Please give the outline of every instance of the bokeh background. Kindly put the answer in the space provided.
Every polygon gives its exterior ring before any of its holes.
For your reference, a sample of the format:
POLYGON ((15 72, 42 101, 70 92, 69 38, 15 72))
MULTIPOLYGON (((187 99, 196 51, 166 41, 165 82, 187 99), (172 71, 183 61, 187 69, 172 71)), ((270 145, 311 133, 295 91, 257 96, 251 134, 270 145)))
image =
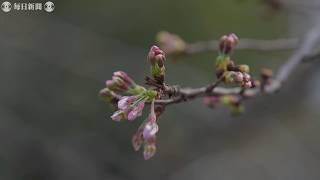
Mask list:
MULTIPOLYGON (((116 123, 109 118, 113 110, 98 97, 98 91, 104 87, 104 81, 110 78, 115 70, 124 70, 142 84, 144 78, 149 72, 146 57, 149 48, 154 42, 156 33, 165 30, 178 34, 189 42, 216 39, 227 32, 234 32, 241 38, 269 39, 291 37, 300 37, 316 23, 320 21, 320 0, 282 0, 280 6, 270 7, 267 2, 277 3, 277 1, 257 0, 93 0, 89 1, 67 0, 54 2, 56 6, 54 13, 13 11, 6 14, 0 11, 0 180, 125 180, 162 179, 241 180, 316 180, 320 179, 320 95, 320 64, 316 62, 302 65, 294 74, 279 93, 272 95, 255 98, 246 102, 246 112, 238 118, 231 117, 228 110, 222 107, 213 111, 202 105, 201 100, 170 106, 159 122, 158 147, 156 156, 148 161, 144 161, 141 152, 134 152, 131 146, 131 137, 145 116, 131 123, 116 123)), ((210 52, 189 57, 184 57, 175 62, 167 60, 167 82, 184 86, 199 87, 213 80, 213 65, 216 52, 210 52)), ((290 56, 291 50, 270 52, 238 51, 233 55, 237 62, 248 63, 256 76, 262 66, 276 70, 290 56)))

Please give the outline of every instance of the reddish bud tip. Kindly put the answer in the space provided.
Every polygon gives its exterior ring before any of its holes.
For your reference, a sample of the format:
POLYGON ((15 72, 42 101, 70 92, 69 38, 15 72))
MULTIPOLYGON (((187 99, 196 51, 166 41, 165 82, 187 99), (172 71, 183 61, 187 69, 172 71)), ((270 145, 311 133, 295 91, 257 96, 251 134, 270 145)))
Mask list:
POLYGON ((224 54, 229 54, 233 51, 234 47, 238 44, 239 40, 239 39, 234 33, 230 33, 232 34, 225 35, 221 37, 219 47, 220 52, 224 54))

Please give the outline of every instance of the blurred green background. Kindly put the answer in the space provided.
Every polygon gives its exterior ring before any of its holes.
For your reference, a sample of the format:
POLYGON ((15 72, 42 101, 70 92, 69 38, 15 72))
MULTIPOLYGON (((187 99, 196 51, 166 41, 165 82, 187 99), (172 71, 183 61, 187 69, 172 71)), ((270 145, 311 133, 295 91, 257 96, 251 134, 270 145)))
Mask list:
MULTIPOLYGON (((144 161, 141 152, 135 153, 131 146, 131 137, 145 116, 133 122, 116 123, 109 118, 113 111, 98 96, 98 91, 104 87, 104 81, 111 78, 112 72, 123 69, 141 85, 149 70, 146 55, 155 38, 157 32, 164 30, 178 34, 189 42, 217 39, 225 33, 234 32, 241 38, 271 39, 302 35, 320 16, 311 12, 319 12, 320 6, 318 0, 306 0, 302 6, 293 0, 284 1, 284 8, 277 11, 272 10, 259 0, 101 0, 85 1, 53 1, 56 7, 54 13, 13 11, 9 13, 0 12, 0 179, 47 180, 100 180, 185 179, 253 180, 260 179, 285 180, 320 179, 320 147, 319 132, 320 128, 319 97, 320 83, 319 63, 306 64, 301 67, 279 93, 254 99, 246 102, 246 112, 238 118, 230 117, 228 109, 220 108, 212 111, 201 104, 201 100, 169 107, 159 122, 160 130, 158 136, 156 157, 148 161, 144 161)), ((213 66, 216 53, 210 52, 180 59, 174 62, 169 59, 167 63, 167 83, 185 86, 198 87, 213 81, 213 66)), ((262 66, 276 70, 289 56, 291 51, 262 52, 248 51, 238 51, 233 55, 238 63, 248 63, 256 76, 262 66)))

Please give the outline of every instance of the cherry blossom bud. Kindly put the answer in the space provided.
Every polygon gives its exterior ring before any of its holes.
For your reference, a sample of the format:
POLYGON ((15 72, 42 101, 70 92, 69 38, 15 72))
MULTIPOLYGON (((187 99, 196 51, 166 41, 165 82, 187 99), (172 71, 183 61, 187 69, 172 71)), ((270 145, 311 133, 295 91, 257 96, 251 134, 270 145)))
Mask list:
POLYGON ((121 110, 125 110, 129 109, 131 104, 135 101, 136 101, 136 97, 134 96, 125 96, 121 98, 118 102, 118 108, 121 110))
POLYGON ((148 119, 146 120, 148 121, 145 125, 143 132, 143 135, 144 139, 149 139, 154 137, 158 131, 159 130, 158 126, 156 122, 156 116, 154 112, 151 112, 149 115, 148 119))
POLYGON ((244 78, 243 74, 241 72, 227 71, 224 74, 224 78, 225 82, 230 83, 236 82, 237 83, 242 82, 244 78))
POLYGON ((143 125, 144 127, 143 123, 138 129, 136 133, 133 135, 132 140, 132 145, 135 151, 138 151, 141 147, 143 143, 144 139, 143 138, 142 131, 143 133, 143 125))
POLYGON ((248 65, 244 64, 240 65, 238 65, 238 67, 239 71, 245 73, 249 73, 250 71, 250 69, 248 65))
POLYGON ((113 120, 118 122, 125 119, 126 117, 126 115, 124 111, 120 110, 115 112, 114 113, 111 117, 112 119, 113 120))
POLYGON ((242 83, 242 87, 247 88, 252 88, 253 86, 252 82, 250 81, 245 81, 242 83))
POLYGON ((223 74, 225 71, 228 71, 228 66, 229 68, 234 65, 234 63, 230 58, 229 56, 219 55, 216 60, 216 66, 215 64, 216 70, 217 79, 218 78, 220 78, 223 74))
POLYGON ((114 92, 107 88, 102 89, 99 93, 100 97, 104 98, 102 99, 109 103, 115 108, 117 107, 118 98, 117 96, 114 92))
POLYGON ((115 71, 113 75, 116 77, 117 77, 121 78, 128 86, 134 86, 135 84, 135 83, 125 72, 121 71, 117 71, 116 73, 115 71))
POLYGON ((250 81, 251 81, 251 76, 247 73, 243 73, 243 81, 247 82, 250 81))
POLYGON ((148 122, 148 124, 147 122, 143 132, 143 138, 145 139, 149 139, 155 136, 159 129, 159 128, 156 122, 148 122))
POLYGON ((148 54, 148 59, 151 63, 152 65, 157 64, 160 68, 163 67, 165 60, 166 59, 165 56, 164 52, 158 47, 156 46, 152 46, 150 49, 149 53, 148 54))
POLYGON ((165 74, 165 65, 164 67, 165 59, 165 55, 163 51, 159 48, 156 46, 152 46, 149 52, 148 57, 149 62, 150 60, 151 66, 151 73, 155 80, 160 84, 161 84, 164 82, 165 74))
POLYGON ((131 121, 135 120, 136 118, 142 115, 142 111, 144 107, 145 103, 145 101, 142 101, 138 103, 128 114, 128 120, 131 121))
POLYGON ((158 43, 159 43, 162 49, 168 54, 177 54, 182 53, 184 52, 186 48, 186 44, 178 35, 163 31, 158 33, 156 38, 158 43))
POLYGON ((234 61, 230 60, 229 59, 229 63, 227 65, 227 71, 237 71, 238 69, 235 64, 234 61))
POLYGON ((234 72, 233 77, 235 82, 242 82, 244 78, 243 74, 240 72, 234 72))
POLYGON ((138 87, 135 83, 125 72, 121 71, 118 71, 113 73, 112 80, 107 80, 106 83, 106 87, 111 90, 117 93, 124 93, 131 89, 136 89, 134 88, 138 87))
POLYGON ((227 55, 231 53, 236 45, 238 44, 239 40, 237 36, 233 33, 230 34, 222 36, 220 40, 219 49, 221 53, 227 55))
POLYGON ((154 138, 150 139, 149 138, 146 142, 145 140, 143 155, 144 155, 144 159, 147 160, 154 156, 156 152, 156 145, 155 143, 156 139, 154 138))
POLYGON ((116 99, 116 95, 109 89, 107 88, 103 88, 105 89, 102 89, 99 93, 100 96, 104 98, 108 101, 113 100, 111 99, 116 99))

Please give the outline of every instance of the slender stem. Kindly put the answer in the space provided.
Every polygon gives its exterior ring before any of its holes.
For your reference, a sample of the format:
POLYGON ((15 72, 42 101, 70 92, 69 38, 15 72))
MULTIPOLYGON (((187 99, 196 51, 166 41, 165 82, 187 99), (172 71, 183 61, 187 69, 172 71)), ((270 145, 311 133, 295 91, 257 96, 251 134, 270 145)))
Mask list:
MULTIPOLYGON (((236 49, 241 50, 247 50, 266 51, 285 50, 297 48, 299 44, 299 40, 296 38, 286 38, 288 39, 283 38, 285 39, 265 40, 245 39, 241 39, 241 40, 237 46, 236 49)), ((199 53, 216 51, 218 50, 219 42, 218 40, 214 40, 210 41, 202 41, 194 43, 188 43, 184 52, 186 55, 190 55, 199 53)))

